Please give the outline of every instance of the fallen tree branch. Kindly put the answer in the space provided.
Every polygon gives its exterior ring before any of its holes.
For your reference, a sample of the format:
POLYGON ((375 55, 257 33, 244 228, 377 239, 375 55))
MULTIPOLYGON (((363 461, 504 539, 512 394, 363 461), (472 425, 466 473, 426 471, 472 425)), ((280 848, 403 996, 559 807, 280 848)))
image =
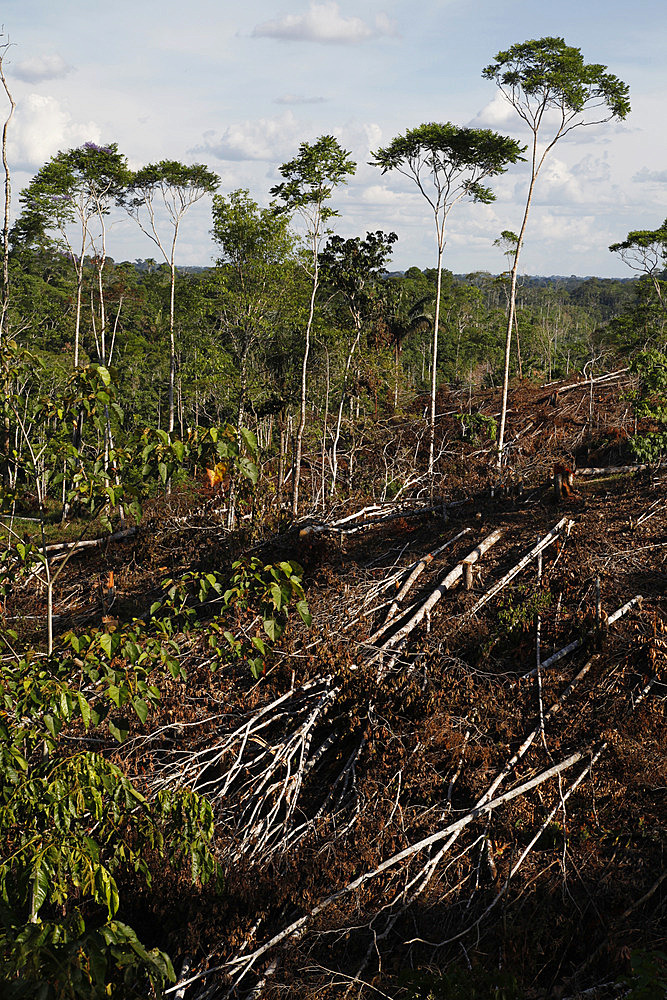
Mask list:
POLYGON ((118 541, 134 536, 140 530, 136 525, 127 529, 123 529, 98 539, 83 540, 72 542, 53 543, 46 546, 46 551, 48 554, 61 551, 67 551, 81 549, 85 548, 100 547, 109 542, 118 541))
POLYGON ((398 608, 412 586, 430 562, 454 543, 466 534, 470 532, 472 528, 466 527, 451 539, 422 558, 416 565, 399 591, 393 601, 388 612, 385 622, 387 625, 393 618, 398 608))
MULTIPOLYGON (((370 659, 371 664, 383 652, 395 645, 408 635, 423 619, 432 609, 447 590, 460 580, 464 571, 464 563, 474 563, 502 537, 505 529, 498 528, 480 542, 478 546, 445 577, 428 598, 400 629, 387 639, 382 646, 370 659)), ((369 638, 368 643, 372 645, 379 635, 379 630, 369 638)))
MULTIPOLYGON (((206 970, 189 981, 220 971, 227 970, 246 964, 243 976, 256 961, 272 949, 290 937, 301 938, 309 924, 330 906, 366 883, 428 847, 457 833, 482 815, 488 814, 501 805, 522 795, 571 767, 584 757, 590 750, 572 753, 572 755, 526 782, 481 805, 476 806, 468 813, 446 827, 391 856, 374 869, 361 875, 324 899, 308 913, 294 921, 250 954, 238 956, 214 968, 206 970)), ((175 991, 181 984, 177 984, 169 992, 175 991)), ((236 983, 243 977, 238 975, 236 983)))
MULTIPOLYGON (((329 533, 334 533, 342 535, 350 535, 369 527, 400 519, 422 516, 426 514, 443 511, 444 504, 440 503, 432 506, 415 508, 409 508, 380 516, 371 520, 366 520, 347 528, 339 526, 344 522, 332 524, 315 524, 307 525, 299 530, 300 537, 307 537, 312 534, 329 533)), ((463 505, 469 501, 457 501, 456 503, 448 504, 448 508, 463 505)))
POLYGON ((662 461, 654 465, 651 465, 647 463, 631 465, 600 467, 591 467, 581 468, 576 470, 576 475, 586 477, 603 475, 620 474, 644 471, 651 468, 659 469, 665 467, 665 462, 662 461))
MULTIPOLYGON (((543 670, 552 666, 570 653, 579 648, 594 634, 591 629, 582 637, 574 640, 564 647, 542 662, 540 669, 543 670)), ((606 622, 607 627, 613 624, 634 607, 641 604, 643 597, 642 595, 637 595, 628 602, 609 616, 606 622)), ((521 676, 524 679, 537 675, 537 668, 536 668, 521 676)))
POLYGON ((420 938, 412 939, 403 944, 424 943, 439 948, 458 940, 477 928, 501 900, 509 889, 510 881, 516 874, 532 849, 549 825, 558 811, 588 775, 608 744, 604 742, 587 765, 566 791, 551 810, 537 832, 532 838, 510 870, 503 886, 492 901, 475 921, 463 930, 451 937, 436 943, 426 941, 420 938))
POLYGON ((478 601, 469 611, 465 612, 464 617, 471 617, 498 593, 534 559, 558 538, 564 529, 569 534, 574 521, 564 516, 551 531, 546 535, 500 580, 488 591, 478 601))

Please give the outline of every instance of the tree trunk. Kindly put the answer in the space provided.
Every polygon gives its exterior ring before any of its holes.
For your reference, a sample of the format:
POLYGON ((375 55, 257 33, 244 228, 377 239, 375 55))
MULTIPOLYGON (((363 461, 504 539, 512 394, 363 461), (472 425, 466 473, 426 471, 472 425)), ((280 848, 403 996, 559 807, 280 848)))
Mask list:
POLYGON ((317 245, 314 241, 313 257, 314 263, 313 285, 310 302, 309 316, 306 327, 304 353, 302 362, 300 415, 295 444, 293 475, 292 514, 296 519, 298 512, 299 490, 302 452, 302 443, 306 420, 307 388, 307 368, 310 349, 310 339, 318 281, 317 245))
MULTIPOLYGON (((516 308, 516 289, 519 258, 524 238, 534 187, 539 169, 537 165, 537 134, 534 133, 533 141, 531 179, 521 228, 517 242, 511 274, 510 290, 504 361, 504 369, 500 427, 498 438, 498 448, 497 467, 502 468, 507 405, 511 343, 516 308)), ((540 166, 544 159, 543 155, 540 166)))
POLYGON ((7 84, 2 63, 8 47, 4 46, 4 51, 0 57, 0 78, 10 105, 10 110, 3 127, 2 136, 2 160, 5 174, 4 197, 5 201, 2 240, 3 269, 2 274, 2 293, 0 309, 0 344, 5 331, 6 319, 9 302, 9 231, 11 200, 11 180, 7 152, 7 134, 16 106, 7 84))
POLYGON ((361 320, 359 316, 355 316, 355 324, 357 327, 356 337, 348 354, 345 370, 340 402, 338 412, 336 430, 332 447, 332 481, 329 495, 334 496, 337 476, 337 448, 340 436, 342 421, 342 416, 347 389, 349 372, 353 355, 360 339, 361 331, 361 320))
POLYGON ((431 373, 430 422, 429 447, 429 459, 428 470, 431 498, 433 494, 434 454, 436 407, 437 372, 438 331, 439 325, 443 246, 443 233, 439 233, 438 246, 437 279, 437 286, 432 346, 431 373))

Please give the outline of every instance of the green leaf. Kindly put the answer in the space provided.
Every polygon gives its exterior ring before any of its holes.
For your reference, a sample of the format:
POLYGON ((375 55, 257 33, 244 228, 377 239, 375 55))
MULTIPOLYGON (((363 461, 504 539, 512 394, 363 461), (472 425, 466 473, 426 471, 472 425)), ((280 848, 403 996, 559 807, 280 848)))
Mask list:
POLYGON ((248 660, 250 668, 252 674, 255 679, 259 680, 264 673, 265 669, 264 661, 260 658, 255 659, 248 660))
POLYGON ((263 626, 266 633, 273 643, 276 641, 280 634, 280 630, 278 624, 274 618, 265 618, 263 621, 263 626))
POLYGON ((133 706, 142 724, 145 724, 149 711, 149 707, 146 701, 140 698, 135 698, 133 702, 133 706))
POLYGON ((108 724, 111 735, 120 743, 124 742, 129 733, 129 725, 125 719, 121 719, 117 724, 111 721, 108 724))
POLYGON ((110 633, 101 633, 98 637, 98 641, 100 646, 107 656, 111 657, 112 643, 112 637, 110 633))
POLYGON ((116 685, 110 685, 107 691, 107 695, 110 700, 117 706, 115 707, 120 707, 121 701, 121 692, 120 688, 116 685))
POLYGON ((77 698, 82 719, 86 730, 90 727, 91 719, 91 709, 89 704, 85 697, 79 692, 77 692, 77 698))
POLYGON ((46 866, 40 858, 33 872, 31 896, 31 915, 35 917, 48 896, 51 882, 51 874, 46 866))
POLYGON ((296 603, 296 609, 303 622, 309 627, 312 623, 312 616, 309 611, 307 603, 304 599, 296 603))
POLYGON ((239 430, 240 435, 246 445, 252 454, 256 454, 258 449, 257 439, 255 434, 249 429, 242 426, 239 430))
POLYGON ((271 600, 277 610, 280 611, 284 604, 283 597, 283 593, 278 583, 272 583, 269 589, 271 596, 271 600))
POLYGON ((57 734, 58 728, 57 723, 53 716, 47 713, 43 718, 44 724, 51 736, 55 738, 57 734))
POLYGON ((257 484, 259 477, 259 471, 256 465, 251 460, 244 456, 239 459, 239 467, 242 475, 250 481, 253 486, 257 484))

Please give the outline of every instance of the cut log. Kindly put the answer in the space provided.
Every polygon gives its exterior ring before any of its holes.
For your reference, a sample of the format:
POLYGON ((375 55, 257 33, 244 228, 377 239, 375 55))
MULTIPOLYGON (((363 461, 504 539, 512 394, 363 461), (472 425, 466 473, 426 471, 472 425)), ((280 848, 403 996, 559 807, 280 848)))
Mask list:
MULTIPOLYGON (((570 653, 581 647, 587 639, 591 637, 594 633, 589 630, 586 635, 573 641, 542 662, 541 667, 542 670, 549 668, 558 662, 570 653)), ((614 623, 634 607, 641 604, 643 597, 642 595, 637 595, 607 618, 607 626, 614 623)), ((536 668, 521 676, 525 679, 536 675, 537 670, 536 668)))
POLYGON ((465 614, 467 618, 474 614, 498 593, 534 559, 550 545, 559 538, 562 532, 566 531, 568 535, 574 523, 571 519, 564 517, 553 527, 549 533, 540 540, 532 550, 528 553, 500 580, 465 614))
MULTIPOLYGON (((463 575, 464 562, 462 561, 452 569, 415 613, 411 616, 407 622, 383 643, 382 650, 386 650, 394 646, 412 631, 432 609, 447 590, 460 580, 463 575)), ((471 565, 479 560, 503 535, 505 529, 498 528, 485 538, 466 558, 471 565)), ((369 662, 373 662, 379 656, 381 651, 379 651, 371 657, 369 662)), ((371 644, 377 636, 377 634, 369 638, 371 644)))
POLYGON ((48 554, 75 549, 79 549, 95 547, 99 547, 109 542, 117 541, 132 537, 138 532, 139 528, 135 526, 121 530, 98 539, 83 540, 72 542, 53 543, 46 546, 46 551, 48 554))
POLYGON ((398 608, 416 580, 435 557, 444 551, 463 536, 471 531, 470 527, 465 528, 450 540, 426 555, 423 559, 418 562, 397 594, 389 609, 385 622, 385 624, 389 623, 395 615, 398 608))

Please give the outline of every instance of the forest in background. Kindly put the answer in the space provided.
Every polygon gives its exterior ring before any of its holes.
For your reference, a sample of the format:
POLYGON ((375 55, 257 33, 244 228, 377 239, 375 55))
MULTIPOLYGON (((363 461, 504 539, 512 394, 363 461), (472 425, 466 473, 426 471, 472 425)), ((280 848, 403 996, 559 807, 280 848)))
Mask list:
MULTIPOLYGON (((229 266, 178 272, 175 305, 177 355, 176 421, 181 438, 189 427, 243 422, 254 430, 265 447, 278 446, 280 429, 286 429, 297 407, 302 331, 309 294, 308 281, 295 263, 285 262, 272 277, 271 289, 257 289, 261 314, 253 330, 244 329, 236 314, 253 307, 234 286, 236 276, 229 266)), ((309 406, 313 442, 329 438, 341 397, 345 393, 344 426, 346 435, 374 420, 386 420, 396 413, 417 413, 431 382, 431 334, 435 289, 435 271, 411 268, 405 274, 378 275, 366 286, 362 334, 346 378, 346 362, 357 331, 345 297, 333 284, 324 286, 315 319, 309 406)), ((520 284, 518 296, 518 339, 513 350, 511 374, 540 384, 573 375, 602 374, 643 348, 664 343, 665 318, 648 280, 526 278, 520 284)), ((125 430, 152 426, 168 428, 169 338, 169 267, 153 261, 117 264, 108 259, 105 269, 105 307, 113 341, 111 359, 125 430)), ((506 312, 507 278, 484 272, 459 277, 446 272, 442 289, 438 383, 480 389, 502 383, 502 341, 506 312)), ((17 338, 45 362, 45 381, 55 393, 63 387, 71 371, 74 297, 73 269, 62 255, 24 251, 13 266, 9 323, 17 338)), ((82 361, 101 363, 94 337, 98 301, 94 267, 88 261, 82 317, 82 361)))

